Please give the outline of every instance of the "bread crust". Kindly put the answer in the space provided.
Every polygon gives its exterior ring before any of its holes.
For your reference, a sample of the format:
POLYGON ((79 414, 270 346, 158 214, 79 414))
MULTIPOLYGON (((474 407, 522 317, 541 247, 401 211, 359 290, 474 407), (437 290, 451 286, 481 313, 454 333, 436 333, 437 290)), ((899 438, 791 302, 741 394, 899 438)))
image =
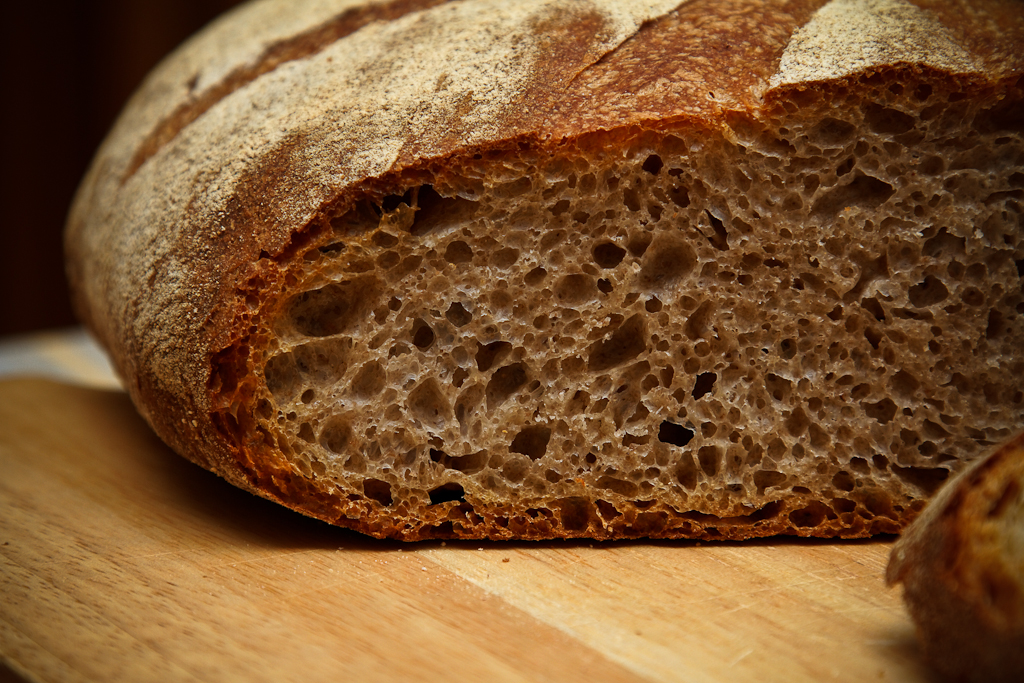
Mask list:
POLYGON ((894 547, 885 577, 890 585, 903 584, 905 601, 918 627, 927 661, 951 681, 1018 681, 1024 674, 1024 549, 1021 545, 1024 498, 1024 433, 977 461, 941 491, 894 547))
MULTIPOLYGON (((295 284, 293 267, 306 250, 331 244, 328 225, 366 199, 377 201, 426 177, 442 185, 452 171, 523 150, 553 154, 569 145, 607 149, 652 131, 733 136, 741 121, 762 122, 812 92, 840 92, 873 77, 898 81, 902 73, 981 98, 1018 90, 1024 61, 1024 23, 1005 2, 973 3, 963 22, 956 3, 854 2, 641 2, 489 3, 377 2, 362 8, 351 3, 308 0, 304 3, 256 2, 218 21, 163 62, 135 96, 102 146, 76 197, 67 226, 68 269, 77 310, 109 352, 134 401, 156 432, 177 451, 232 483, 321 519, 379 536, 413 539, 449 534, 496 538, 672 536, 737 538, 782 533, 857 536, 898 529, 916 509, 866 522, 820 514, 806 527, 791 520, 809 501, 785 502, 749 515, 658 509, 675 522, 648 524, 640 507, 613 523, 598 523, 595 502, 585 494, 560 500, 555 521, 533 520, 511 529, 499 520, 517 516, 515 503, 479 501, 462 532, 452 531, 449 506, 421 510, 415 524, 365 497, 303 476, 253 425, 261 378, 256 367, 269 341, 253 332, 276 313, 268 302, 295 284), (930 40, 910 51, 898 45, 838 69, 833 60, 790 59, 835 9, 879 17, 895 11, 930 40)), ((884 43, 898 35, 884 26, 866 39, 884 43)))

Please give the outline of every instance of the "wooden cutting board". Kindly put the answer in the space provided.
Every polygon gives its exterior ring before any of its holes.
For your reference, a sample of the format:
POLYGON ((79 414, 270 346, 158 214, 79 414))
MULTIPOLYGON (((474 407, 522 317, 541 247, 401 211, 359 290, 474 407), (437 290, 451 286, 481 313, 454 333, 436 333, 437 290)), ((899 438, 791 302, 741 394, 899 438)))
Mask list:
POLYGON ((898 591, 885 588, 882 577, 892 539, 852 542, 782 540, 746 543, 634 542, 610 543, 384 543, 313 521, 236 489, 175 455, 155 438, 122 392, 86 388, 37 379, 0 381, 0 652, 7 669, 33 681, 374 681, 378 680, 457 681, 923 681, 928 680, 898 591))

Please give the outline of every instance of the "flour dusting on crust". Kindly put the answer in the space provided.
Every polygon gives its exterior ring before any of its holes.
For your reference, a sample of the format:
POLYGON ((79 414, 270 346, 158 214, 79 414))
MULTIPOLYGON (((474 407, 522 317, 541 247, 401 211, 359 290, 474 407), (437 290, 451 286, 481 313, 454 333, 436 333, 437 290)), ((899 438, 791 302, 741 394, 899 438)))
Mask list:
POLYGON ((928 13, 903 0, 834 0, 820 9, 806 26, 798 30, 784 52, 779 70, 771 79, 771 87, 804 82, 840 78, 876 66, 903 62, 924 64, 955 73, 967 73, 979 70, 974 58, 958 45, 945 27, 928 13))

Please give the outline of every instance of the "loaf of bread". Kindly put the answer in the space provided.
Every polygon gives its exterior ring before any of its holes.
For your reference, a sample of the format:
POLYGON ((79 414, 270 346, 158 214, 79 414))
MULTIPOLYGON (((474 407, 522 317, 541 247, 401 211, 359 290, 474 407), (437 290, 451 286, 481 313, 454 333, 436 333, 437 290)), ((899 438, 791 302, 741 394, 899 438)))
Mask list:
POLYGON ((565 0, 377 0, 260 0, 222 17, 159 65, 127 106, 82 182, 67 227, 68 268, 78 311, 110 353, 141 413, 172 448, 237 485, 327 522, 390 538, 744 538, 780 534, 849 538, 901 530, 947 477, 1016 429, 1024 417, 1024 16, 1018 3, 995 0, 565 0))
POLYGON ((917 625, 924 648, 925 659, 948 680, 966 683, 1018 683, 1024 679, 1024 433, 975 463, 953 481, 947 484, 914 523, 909 526, 894 548, 887 571, 888 584, 903 583, 905 602, 917 625))

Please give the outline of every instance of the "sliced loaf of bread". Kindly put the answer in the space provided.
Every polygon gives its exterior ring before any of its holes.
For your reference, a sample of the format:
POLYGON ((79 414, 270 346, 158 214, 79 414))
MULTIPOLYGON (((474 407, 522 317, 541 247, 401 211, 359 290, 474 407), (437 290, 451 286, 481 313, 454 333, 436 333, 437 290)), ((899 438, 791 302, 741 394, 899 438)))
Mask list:
POLYGON ((1020 426, 1024 411, 1024 19, 1016 3, 899 0, 435 1, 266 0, 247 5, 211 25, 163 63, 130 102, 84 180, 67 225, 68 266, 79 312, 107 347, 141 413, 174 449, 239 486, 329 522, 390 538, 744 538, 777 534, 856 537, 901 530, 947 477, 1020 426))

